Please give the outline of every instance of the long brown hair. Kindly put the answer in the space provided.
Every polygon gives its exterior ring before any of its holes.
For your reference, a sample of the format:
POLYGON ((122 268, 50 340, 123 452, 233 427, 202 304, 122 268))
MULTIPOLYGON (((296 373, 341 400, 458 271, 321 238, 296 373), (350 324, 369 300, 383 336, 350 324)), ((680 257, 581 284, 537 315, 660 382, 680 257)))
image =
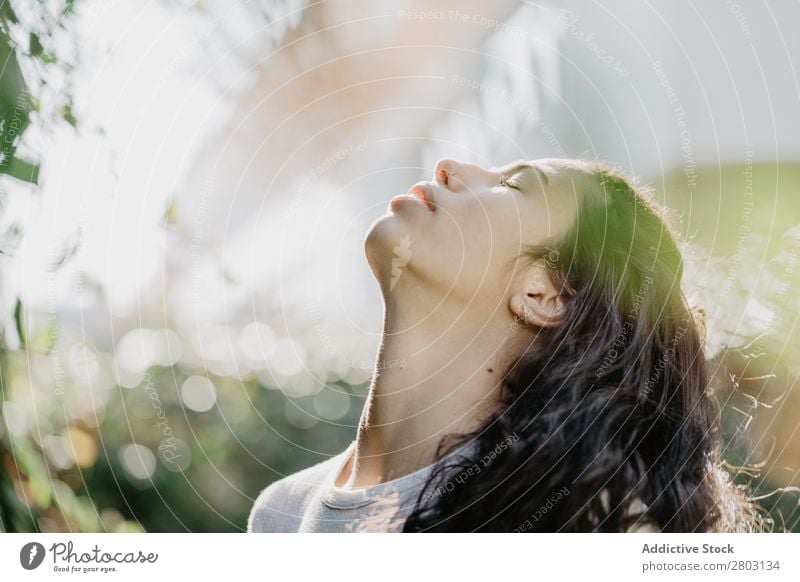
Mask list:
POLYGON ((533 345, 510 367, 504 379, 502 405, 480 430, 442 440, 440 457, 467 444, 436 467, 405 524, 404 531, 624 531, 641 524, 667 532, 750 531, 762 528, 760 514, 740 486, 734 485, 720 458, 718 412, 709 393, 701 316, 690 308, 681 288, 683 261, 678 241, 662 210, 645 191, 616 171, 596 162, 583 165, 586 181, 574 226, 558 240, 526 251, 524 259, 544 262, 566 298, 566 314, 562 326, 540 330, 533 345))

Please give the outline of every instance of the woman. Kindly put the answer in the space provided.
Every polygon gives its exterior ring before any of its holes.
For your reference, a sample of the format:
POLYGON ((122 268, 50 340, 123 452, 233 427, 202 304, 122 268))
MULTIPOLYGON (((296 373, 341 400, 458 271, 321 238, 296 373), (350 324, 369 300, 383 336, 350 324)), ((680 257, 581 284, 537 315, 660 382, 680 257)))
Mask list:
POLYGON ((365 240, 365 254, 381 289, 385 307, 383 335, 372 383, 354 442, 339 455, 270 485, 258 497, 249 519, 248 531, 660 531, 671 532, 752 531, 762 526, 758 513, 721 467, 716 411, 708 394, 701 324, 681 293, 682 259, 676 239, 650 197, 617 172, 597 163, 555 159, 520 162, 492 169, 445 159, 436 164, 434 179, 392 199, 388 212, 373 224, 365 240))

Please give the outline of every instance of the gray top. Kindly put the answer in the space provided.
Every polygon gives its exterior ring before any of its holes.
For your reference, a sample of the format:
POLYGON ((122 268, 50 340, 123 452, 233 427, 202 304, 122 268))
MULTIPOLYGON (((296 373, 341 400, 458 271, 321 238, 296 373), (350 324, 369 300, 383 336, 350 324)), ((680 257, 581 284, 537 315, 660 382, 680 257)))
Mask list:
POLYGON ((355 440, 342 453, 270 484, 258 496, 248 518, 247 532, 399 532, 408 516, 413 509, 420 491, 435 465, 429 465, 402 477, 366 488, 344 489, 335 486, 334 482, 354 449, 355 440))
MULTIPOLYGON (((432 464, 400 478, 365 488, 343 489, 335 486, 334 482, 355 448, 354 440, 343 452, 331 458, 272 483, 259 494, 249 515, 247 532, 322 533, 361 532, 400 532, 408 516, 414 508, 418 495, 436 465, 432 464)), ((659 528, 645 522, 630 527, 627 532, 657 532, 659 528)), ((529 519, 536 519, 535 513, 515 531, 527 531, 533 527, 529 519)), ((632 503, 630 509, 647 509, 638 497, 632 503)), ((600 498, 608 509, 607 491, 601 491, 600 498)), ((570 494, 566 486, 557 498, 570 494)), ((464 451, 460 447, 446 456, 464 451)), ((547 511, 547 506, 542 506, 541 512, 547 511)))

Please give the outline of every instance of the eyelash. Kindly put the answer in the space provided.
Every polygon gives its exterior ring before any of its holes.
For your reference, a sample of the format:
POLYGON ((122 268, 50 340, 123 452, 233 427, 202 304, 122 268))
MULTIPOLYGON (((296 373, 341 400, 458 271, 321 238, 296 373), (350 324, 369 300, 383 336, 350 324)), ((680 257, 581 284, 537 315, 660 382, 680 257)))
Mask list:
POLYGON ((509 181, 509 180, 506 176, 501 176, 499 181, 500 185, 501 186, 510 188, 519 191, 520 189, 519 185, 513 182, 509 181))

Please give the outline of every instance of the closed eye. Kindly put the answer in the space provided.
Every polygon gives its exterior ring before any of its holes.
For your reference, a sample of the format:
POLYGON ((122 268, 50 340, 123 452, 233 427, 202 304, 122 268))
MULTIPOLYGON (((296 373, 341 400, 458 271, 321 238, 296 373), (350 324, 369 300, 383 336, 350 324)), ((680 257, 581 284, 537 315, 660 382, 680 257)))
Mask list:
POLYGON ((521 191, 521 187, 518 183, 511 180, 506 176, 501 176, 499 180, 500 186, 507 187, 516 190, 521 191))

